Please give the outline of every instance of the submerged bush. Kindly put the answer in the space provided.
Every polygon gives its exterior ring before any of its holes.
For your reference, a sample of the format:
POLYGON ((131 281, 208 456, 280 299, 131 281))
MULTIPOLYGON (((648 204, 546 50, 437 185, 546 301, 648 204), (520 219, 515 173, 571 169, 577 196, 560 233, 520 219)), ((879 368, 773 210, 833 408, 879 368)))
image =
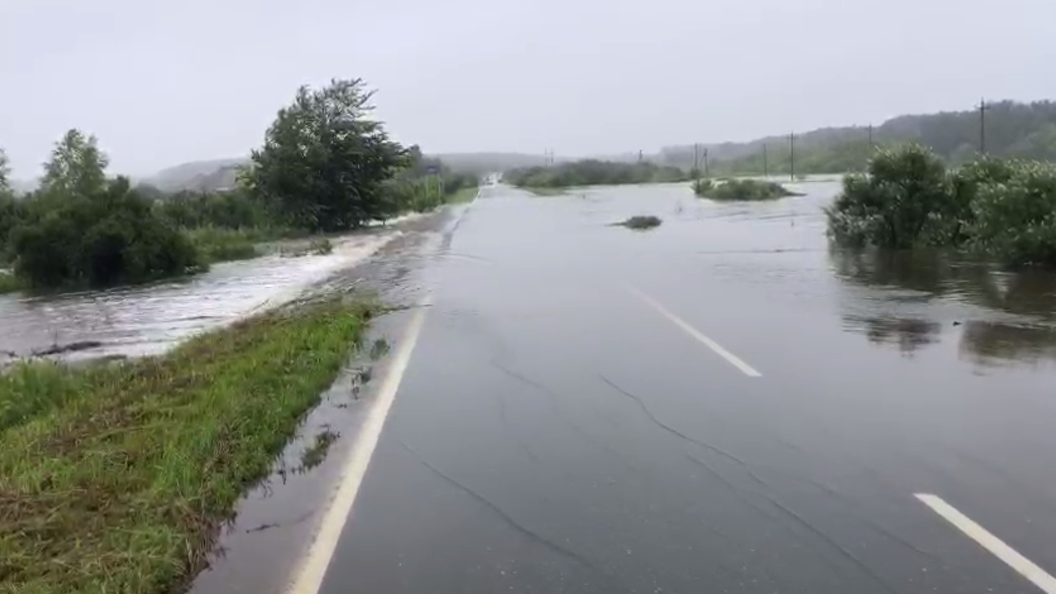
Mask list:
POLYGON ((617 226, 621 226, 636 230, 643 230, 657 227, 662 224, 662 220, 658 217, 650 215, 643 216, 639 215, 637 216, 633 216, 620 223, 616 223, 617 226))
POLYGON ((1010 266, 1033 265, 1056 266, 1056 167, 1047 163, 984 158, 949 172, 941 159, 920 146, 907 146, 896 150, 881 152, 870 162, 867 174, 845 176, 842 192, 826 211, 830 237, 840 245, 904 248, 917 246, 968 247, 1010 266))
POLYGON ((769 200, 798 195, 779 184, 773 182, 748 179, 732 179, 715 184, 709 180, 702 180, 694 184, 694 189, 697 195, 715 200, 744 201, 769 200))
POLYGON ((1017 163, 1013 174, 1006 180, 981 184, 976 190, 972 206, 973 220, 970 227, 970 240, 973 247, 1012 266, 1033 265, 1056 266, 1056 168, 1049 164, 1033 163, 1017 163))
POLYGON ((860 246, 868 244, 903 248, 915 245, 943 245, 959 240, 963 217, 969 211, 967 203, 961 201, 962 195, 954 192, 952 180, 943 161, 925 148, 914 144, 897 149, 881 151, 870 161, 867 174, 852 174, 844 178, 842 192, 826 211, 830 236, 840 244, 860 246))

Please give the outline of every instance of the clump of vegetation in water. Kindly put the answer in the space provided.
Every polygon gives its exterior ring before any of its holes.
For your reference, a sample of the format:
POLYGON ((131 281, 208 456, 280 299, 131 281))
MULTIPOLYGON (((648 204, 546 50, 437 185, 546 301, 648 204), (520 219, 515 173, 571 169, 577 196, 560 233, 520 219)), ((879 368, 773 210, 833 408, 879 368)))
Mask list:
POLYGON ((780 184, 773 182, 749 179, 730 179, 715 183, 710 180, 702 180, 694 183, 694 191, 698 196, 721 201, 752 201, 771 200, 800 195, 789 190, 780 184))
MULTIPOLYGON (((0 377, 0 431, 5 446, 0 451, 0 515, 5 521, 0 541, 5 567, 4 590, 23 592, 162 592, 176 590, 207 563, 220 528, 230 518, 245 486, 265 477, 288 438, 294 434, 302 418, 338 376, 376 307, 368 303, 325 302, 272 312, 190 340, 166 356, 123 363, 76 368, 48 362, 18 363, 0 377)), ((322 458, 335 435, 317 437, 306 463, 322 458)))
POLYGON ((1050 267, 1056 265, 1056 168, 1048 163, 1015 160, 983 159, 956 169, 948 169, 942 160, 927 149, 915 144, 880 153, 870 161, 867 174, 845 176, 842 192, 827 210, 829 235, 838 244, 849 246, 871 245, 898 248, 921 246, 956 247, 971 250, 1011 266, 1037 265, 1050 267))
POLYGON ((316 435, 312 444, 302 453, 300 471, 305 472, 313 469, 320 465, 325 459, 331 447, 341 435, 328 429, 325 429, 316 435))
POLYGON ((614 224, 617 226, 622 226, 630 229, 639 230, 645 230, 654 228, 659 226, 662 224, 662 220, 658 217, 650 215, 637 215, 629 218, 622 222, 614 224))
POLYGON ((563 188, 594 185, 614 185, 677 182, 685 181, 689 178, 684 171, 676 167, 658 165, 650 162, 620 163, 588 159, 544 167, 533 167, 506 172, 503 176, 503 180, 515 186, 531 189, 544 188, 563 188))

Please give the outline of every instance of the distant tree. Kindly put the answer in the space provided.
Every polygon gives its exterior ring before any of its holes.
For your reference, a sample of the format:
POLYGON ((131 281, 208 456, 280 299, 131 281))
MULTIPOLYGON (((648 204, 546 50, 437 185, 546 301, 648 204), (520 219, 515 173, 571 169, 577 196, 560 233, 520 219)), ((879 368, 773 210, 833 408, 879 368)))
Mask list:
POLYGON ((3 195, 12 193, 12 189, 10 183, 10 172, 9 161, 5 151, 0 147, 0 195, 3 195))
POLYGON ((97 148, 97 139, 93 136, 86 137, 80 130, 70 129, 53 149, 51 158, 45 165, 45 171, 41 183, 41 193, 47 195, 72 195, 89 196, 104 190, 106 186, 106 169, 109 159, 97 148))
POLYGON ((405 149, 390 139, 381 122, 371 119, 373 91, 367 90, 362 79, 332 81, 325 89, 317 90, 301 87, 291 105, 281 109, 266 134, 264 146, 252 154, 253 168, 243 176, 252 195, 266 203, 291 226, 317 231, 336 231, 358 227, 372 219, 380 219, 392 214, 393 202, 385 197, 385 183, 407 162, 405 149))

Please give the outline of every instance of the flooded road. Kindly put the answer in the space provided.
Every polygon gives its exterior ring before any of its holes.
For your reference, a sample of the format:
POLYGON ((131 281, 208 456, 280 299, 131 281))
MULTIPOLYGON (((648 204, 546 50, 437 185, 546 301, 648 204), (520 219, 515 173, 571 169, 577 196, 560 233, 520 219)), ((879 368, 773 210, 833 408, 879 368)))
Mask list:
POLYGON ((1056 479, 1050 459, 1056 448, 1056 335, 1053 324, 1056 277, 1040 274, 1012 275, 934 254, 845 253, 828 249, 821 209, 839 188, 835 183, 789 184, 808 195, 770 203, 720 204, 695 199, 685 186, 592 188, 557 198, 534 197, 505 187, 485 189, 419 279, 433 291, 417 337, 397 347, 397 385, 388 378, 375 405, 380 439, 365 430, 330 471, 343 478, 314 545, 300 563, 295 592, 462 592, 691 592, 932 593, 1053 592, 1048 571, 1056 571, 1056 479), (647 233, 609 226, 630 215, 660 215, 664 225, 647 233), (412 348, 408 365, 401 369, 399 349, 412 348))
POLYGON ((277 305, 294 298, 304 289, 327 278, 331 274, 361 262, 400 234, 398 228, 386 228, 334 240, 334 251, 330 254, 287 257, 277 253, 252 260, 217 264, 207 273, 184 279, 142 286, 40 297, 13 295, 0 296, 0 365, 7 353, 23 356, 54 346, 81 342, 99 346, 67 354, 66 358, 72 360, 101 357, 154 355, 165 351, 181 340, 199 332, 230 323, 248 314, 277 305))

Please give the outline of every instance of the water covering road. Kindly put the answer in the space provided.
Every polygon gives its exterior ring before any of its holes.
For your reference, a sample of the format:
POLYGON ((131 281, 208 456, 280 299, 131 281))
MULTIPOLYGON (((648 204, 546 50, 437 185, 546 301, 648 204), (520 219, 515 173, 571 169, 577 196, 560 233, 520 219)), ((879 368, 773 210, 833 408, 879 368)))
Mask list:
POLYGON ((160 354, 193 334, 232 322, 248 314, 275 306, 298 296, 303 290, 321 282, 336 272, 355 266, 400 234, 399 229, 384 228, 334 239, 334 250, 330 254, 286 257, 278 253, 251 260, 216 264, 207 273, 184 279, 104 291, 89 291, 48 296, 0 295, 0 365, 18 356, 23 357, 55 345, 89 342, 98 346, 64 355, 69 360, 140 356, 160 354))
POLYGON ((1038 592, 1014 560, 1000 560, 992 540, 948 513, 953 508, 1042 570, 1056 571, 1056 478, 1050 461, 1056 448, 1056 332, 1053 328, 1056 280, 1052 275, 1012 275, 938 256, 830 252, 821 208, 838 189, 834 183, 792 184, 808 196, 758 204, 720 204, 694 199, 685 186, 655 186, 588 189, 560 198, 538 198, 504 187, 484 189, 438 257, 420 271, 433 294, 416 347, 322 582, 322 592, 422 593, 449 592, 809 592, 813 593, 1038 592), (665 224, 644 234, 608 224, 636 214, 657 214, 665 224))

